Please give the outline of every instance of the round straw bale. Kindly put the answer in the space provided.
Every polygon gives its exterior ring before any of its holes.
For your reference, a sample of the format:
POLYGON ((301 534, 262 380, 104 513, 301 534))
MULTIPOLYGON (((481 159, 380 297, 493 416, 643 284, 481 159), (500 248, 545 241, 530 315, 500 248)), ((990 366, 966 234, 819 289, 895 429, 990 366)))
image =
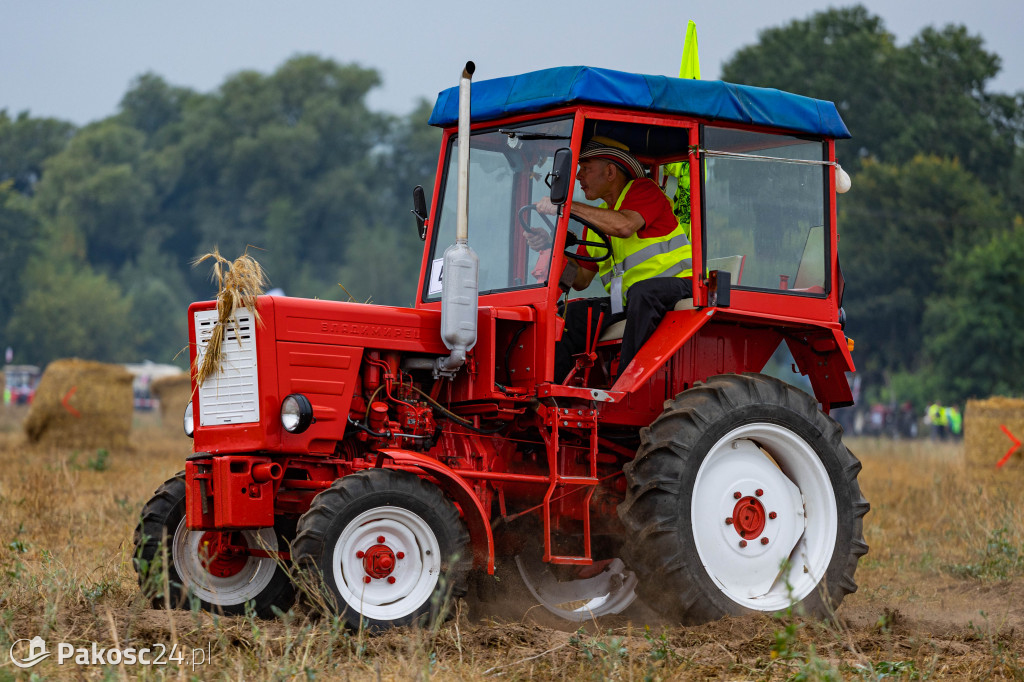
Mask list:
POLYGON ((152 380, 150 387, 150 392, 159 402, 159 407, 163 424, 180 430, 185 409, 191 397, 191 381, 188 373, 184 372, 178 375, 167 376, 152 380))
POLYGON ((30 442, 65 447, 95 447, 118 448, 127 446, 133 417, 132 375, 121 366, 76 359, 51 361, 42 377, 24 425, 25 432, 30 442))
MULTIPOLYGON (((968 465, 993 468, 1013 446, 1013 442, 1003 431, 1004 426, 1018 441, 1024 441, 1024 399, 996 396, 983 400, 969 400, 966 405, 964 417, 964 434, 965 454, 968 465)), ((1016 469, 1024 472, 1024 448, 1018 448, 1004 464, 1003 469, 1016 469)))

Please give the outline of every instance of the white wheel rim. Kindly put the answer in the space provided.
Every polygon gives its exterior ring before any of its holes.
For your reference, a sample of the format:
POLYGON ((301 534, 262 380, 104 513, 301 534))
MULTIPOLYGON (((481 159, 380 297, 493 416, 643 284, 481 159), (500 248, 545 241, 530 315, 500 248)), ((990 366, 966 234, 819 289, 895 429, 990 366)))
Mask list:
POLYGON ((384 506, 363 512, 347 525, 336 542, 332 556, 333 578, 339 593, 348 606, 368 618, 385 621, 399 619, 414 613, 430 599, 438 583, 442 559, 439 543, 433 530, 420 516, 402 507, 384 506), (374 571, 367 569, 366 556, 374 547, 386 547, 393 559, 393 567, 388 570, 374 571))
MULTIPOLYGON (((172 547, 173 564, 184 586, 206 603, 224 606, 235 606, 257 598, 270 583, 277 567, 274 559, 249 556, 241 568, 231 575, 222 577, 210 573, 205 562, 209 561, 209 553, 200 549, 200 543, 206 531, 189 530, 186 526, 186 521, 183 517, 175 531, 172 547)), ((273 528, 240 531, 248 547, 274 552, 278 550, 277 536, 273 528)))
POLYGON ((698 554, 710 577, 730 599, 748 609, 770 612, 782 610, 810 595, 823 579, 834 552, 838 523, 837 505, 832 484, 820 458, 801 436, 786 428, 770 423, 753 423, 735 429, 714 444, 697 473, 691 507, 692 527, 698 554), (732 518, 738 511, 741 518, 732 518))
POLYGON ((635 590, 637 579, 634 572, 627 570, 621 559, 615 558, 597 575, 587 578, 559 581, 551 569, 551 565, 543 563, 539 559, 517 556, 515 560, 524 584, 540 605, 556 616, 572 622, 582 622, 595 617, 618 614, 630 605, 636 598, 635 590))

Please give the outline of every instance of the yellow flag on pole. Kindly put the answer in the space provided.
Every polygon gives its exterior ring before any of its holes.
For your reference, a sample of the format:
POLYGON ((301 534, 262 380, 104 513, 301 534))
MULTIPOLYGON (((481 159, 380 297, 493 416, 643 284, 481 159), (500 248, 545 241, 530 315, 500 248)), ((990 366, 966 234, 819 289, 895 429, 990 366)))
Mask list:
POLYGON ((689 19, 686 33, 680 68, 679 77, 687 79, 701 79, 698 52, 698 45, 695 22, 689 19))
MULTIPOLYGON (((679 223, 684 229, 688 239, 691 235, 690 200, 690 166, 688 161, 669 163, 663 167, 665 178, 663 182, 663 187, 667 188, 669 181, 676 185, 675 191, 670 193, 673 197, 673 211, 679 223)), ((679 74, 679 78, 700 80, 700 72, 696 26, 694 20, 689 20, 686 33, 679 74)))

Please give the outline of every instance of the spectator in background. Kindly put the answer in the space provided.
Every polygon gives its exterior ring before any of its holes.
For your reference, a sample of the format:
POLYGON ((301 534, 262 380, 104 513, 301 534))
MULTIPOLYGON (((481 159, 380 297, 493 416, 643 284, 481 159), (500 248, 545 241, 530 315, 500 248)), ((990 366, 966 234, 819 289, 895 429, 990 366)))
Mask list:
POLYGON ((959 439, 962 435, 962 415, 956 406, 952 406, 944 408, 944 414, 946 421, 949 434, 955 439, 959 439))
POLYGON ((934 401, 928 408, 926 415, 926 422, 930 424, 931 428, 931 436, 932 440, 945 440, 946 436, 947 419, 945 408, 934 401))

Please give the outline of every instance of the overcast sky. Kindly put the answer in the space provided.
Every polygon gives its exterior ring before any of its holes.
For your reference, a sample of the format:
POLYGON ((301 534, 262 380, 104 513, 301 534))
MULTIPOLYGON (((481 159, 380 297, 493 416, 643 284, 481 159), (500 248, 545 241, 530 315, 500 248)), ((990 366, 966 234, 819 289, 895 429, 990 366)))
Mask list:
MULTIPOLYGON (((269 73, 294 54, 309 53, 378 69, 385 83, 370 96, 370 107, 406 114, 420 96, 432 101, 439 91, 455 84, 467 58, 477 63, 476 80, 556 66, 580 64, 653 74, 677 75, 687 19, 697 21, 703 79, 719 78, 721 63, 741 47, 755 43, 760 30, 804 18, 827 7, 853 4, 811 0, 610 1, 516 0, 509 2, 428 2, 409 0, 277 0, 0 0, 0 107, 12 115, 27 110, 34 116, 51 116, 82 124, 113 114, 133 78, 151 70, 172 84, 206 92, 216 89, 228 75, 248 69, 269 73)), ((1024 0, 864 0, 870 12, 880 16, 902 46, 927 25, 963 24, 984 39, 986 49, 1002 57, 1003 71, 990 85, 990 91, 1024 92, 1024 0)))

